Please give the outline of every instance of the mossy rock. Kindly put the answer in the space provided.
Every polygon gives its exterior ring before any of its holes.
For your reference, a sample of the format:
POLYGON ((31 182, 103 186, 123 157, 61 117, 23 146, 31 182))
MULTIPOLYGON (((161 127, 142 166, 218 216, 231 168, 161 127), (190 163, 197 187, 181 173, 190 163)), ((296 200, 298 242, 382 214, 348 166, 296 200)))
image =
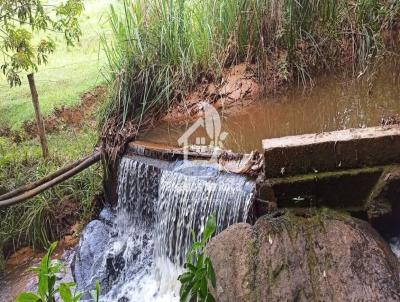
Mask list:
POLYGON ((247 301, 354 301, 362 299, 364 301, 398 301, 400 297, 400 286, 398 261, 388 245, 368 223, 339 212, 323 209, 314 211, 289 211, 261 217, 253 226, 244 223, 235 225, 217 235, 210 243, 207 249, 215 267, 217 278, 217 288, 215 294, 218 301, 222 302, 247 301))

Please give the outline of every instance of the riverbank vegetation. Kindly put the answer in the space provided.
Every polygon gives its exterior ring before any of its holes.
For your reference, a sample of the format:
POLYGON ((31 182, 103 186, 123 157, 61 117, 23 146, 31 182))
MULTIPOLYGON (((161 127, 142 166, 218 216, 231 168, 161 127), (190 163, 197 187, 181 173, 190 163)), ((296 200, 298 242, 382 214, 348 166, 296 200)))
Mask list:
POLYGON ((123 10, 112 9, 110 16, 113 33, 113 40, 103 39, 110 71, 108 79, 113 93, 103 112, 103 120, 107 142, 116 145, 123 140, 116 133, 124 127, 123 135, 132 137, 140 127, 144 127, 150 122, 149 117, 156 118, 164 114, 172 103, 181 101, 203 81, 219 83, 223 69, 244 62, 261 84, 269 90, 274 85, 276 91, 290 83, 309 85, 313 76, 324 70, 346 69, 359 76, 380 57, 386 54, 397 51, 400 5, 398 1, 361 0, 353 1, 316 1, 276 0, 252 1, 234 0, 213 0, 191 1, 180 0, 160 1, 125 0, 123 10))
MULTIPOLYGON (((5 209, 0 209, 0 240, 5 252, 9 253, 15 248, 26 245, 31 245, 36 248, 46 247, 54 239, 73 234, 73 229, 80 220, 83 224, 91 219, 94 209, 94 196, 101 190, 101 169, 98 165, 84 171, 75 177, 33 198, 27 202, 5 209)), ((0 192, 2 194, 20 186, 37 180, 57 170, 67 163, 81 158, 83 154, 88 154, 92 152, 97 140, 97 133, 87 127, 78 133, 70 131, 49 135, 49 144, 52 155, 49 160, 42 159, 39 145, 34 140, 20 144, 14 143, 8 138, 0 138, 0 192), (73 144, 65 143, 72 140, 73 144)))
MULTIPOLYGON (((40 144, 36 137, 37 133, 29 88, 24 77, 20 77, 23 82, 21 87, 10 88, 4 76, 0 74, 0 195, 27 183, 35 181, 93 152, 98 140, 98 135, 96 126, 97 108, 104 100, 106 93, 102 76, 105 56, 100 47, 100 32, 106 36, 109 28, 106 18, 110 3, 114 0, 95 1, 89 0, 84 3, 85 9, 80 17, 82 36, 74 48, 61 44, 49 59, 49 63, 36 74, 36 82, 48 137, 50 156, 49 160, 42 160, 40 152, 40 144)), ((0 260, 3 251, 7 256, 20 246, 31 245, 36 248, 48 247, 50 241, 59 240, 66 235, 74 237, 79 234, 80 226, 91 219, 95 211, 96 197, 101 190, 102 168, 96 165, 63 183, 33 198, 26 203, 5 209, 0 209, 0 260)), ((51 31, 50 36, 57 41, 63 39, 51 31)))

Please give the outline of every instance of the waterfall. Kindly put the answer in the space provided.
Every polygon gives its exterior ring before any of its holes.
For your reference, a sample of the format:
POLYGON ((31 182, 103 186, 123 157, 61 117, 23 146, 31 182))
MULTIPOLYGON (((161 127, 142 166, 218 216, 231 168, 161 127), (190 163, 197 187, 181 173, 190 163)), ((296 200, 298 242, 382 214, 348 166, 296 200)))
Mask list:
POLYGON ((243 176, 221 173, 212 164, 180 162, 170 163, 138 157, 123 157, 119 169, 118 192, 119 198, 108 240, 101 252, 101 266, 94 265, 93 272, 90 276, 90 286, 99 279, 105 292, 104 301, 160 302, 179 301, 179 292, 180 284, 177 278, 182 271, 182 264, 192 243, 192 229, 200 237, 208 217, 214 213, 217 218, 217 233, 235 223, 246 221, 254 192, 255 184, 243 176))
POLYGON ((212 181, 199 179, 194 176, 188 176, 180 173, 165 171, 161 177, 159 191, 159 209, 157 217, 156 232, 156 244, 155 248, 156 256, 161 257, 167 257, 175 263, 180 264, 183 262, 192 242, 192 229, 197 235, 199 240, 207 219, 211 214, 215 214, 217 218, 217 232, 220 232, 228 226, 241 221, 246 221, 248 210, 250 205, 251 195, 242 189, 243 184, 243 178, 236 179, 237 182, 229 183, 225 177, 220 177, 212 181))

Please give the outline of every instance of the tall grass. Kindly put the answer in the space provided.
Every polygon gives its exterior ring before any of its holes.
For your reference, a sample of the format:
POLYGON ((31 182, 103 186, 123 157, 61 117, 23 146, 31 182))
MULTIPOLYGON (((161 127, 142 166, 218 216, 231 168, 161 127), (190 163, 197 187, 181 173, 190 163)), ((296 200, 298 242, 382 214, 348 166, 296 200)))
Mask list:
MULTIPOLYGON (((93 198, 101 189, 101 180, 102 174, 101 167, 96 165, 63 183, 48 190, 24 203, 0 210, 0 255, 2 246, 9 251, 24 245, 31 245, 35 248, 47 247, 52 241, 60 239, 72 224, 78 221, 85 223, 92 217, 94 209, 93 198)), ((96 132, 82 130, 78 136, 68 133, 63 133, 49 136, 52 156, 51 160, 46 161, 41 158, 40 148, 37 144, 28 141, 20 144, 13 143, 9 138, 0 138, 0 195, 22 185, 35 181, 55 171, 67 163, 78 159, 84 154, 91 151, 96 141, 96 132), (73 140, 74 144, 65 143, 73 140)))
POLYGON ((264 83, 275 73, 289 81, 298 80, 305 84, 317 71, 345 66, 356 72, 360 71, 385 49, 381 35, 383 28, 390 28, 399 17, 400 6, 397 1, 360 0, 352 1, 326 0, 322 1, 314 0, 143 0, 124 0, 122 7, 112 7, 110 14, 113 36, 112 40, 103 39, 103 45, 108 58, 109 68, 109 79, 112 89, 112 96, 103 113, 103 122, 112 117, 118 117, 115 123, 122 127, 128 119, 140 126, 146 113, 150 111, 154 117, 165 111, 172 102, 182 99, 200 79, 219 79, 222 69, 238 63, 245 62, 254 66, 259 80, 264 83))

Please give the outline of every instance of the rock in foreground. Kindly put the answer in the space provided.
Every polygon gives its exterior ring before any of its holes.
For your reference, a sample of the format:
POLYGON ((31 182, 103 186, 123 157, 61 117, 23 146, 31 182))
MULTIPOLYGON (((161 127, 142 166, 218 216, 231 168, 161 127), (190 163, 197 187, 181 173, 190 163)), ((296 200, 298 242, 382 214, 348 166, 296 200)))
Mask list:
POLYGON ((324 211, 308 215, 299 215, 289 212, 278 217, 266 216, 259 219, 254 226, 243 224, 234 225, 215 237, 210 243, 207 251, 213 261, 217 277, 216 297, 219 302, 247 301, 368 301, 400 301, 400 286, 398 261, 388 245, 370 225, 363 221, 328 211, 324 211))

